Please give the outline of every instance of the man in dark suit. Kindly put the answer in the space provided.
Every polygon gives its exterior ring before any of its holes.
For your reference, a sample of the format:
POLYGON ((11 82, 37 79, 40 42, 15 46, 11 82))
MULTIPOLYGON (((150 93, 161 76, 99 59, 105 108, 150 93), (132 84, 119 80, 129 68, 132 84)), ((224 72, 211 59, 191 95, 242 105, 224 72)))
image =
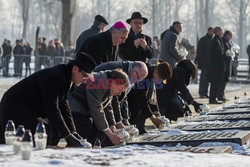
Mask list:
POLYGON ((94 22, 92 26, 88 29, 82 32, 78 38, 76 42, 76 45, 75 52, 78 53, 81 46, 86 39, 91 36, 99 33, 103 32, 106 25, 108 25, 108 23, 104 17, 100 15, 96 15, 94 19, 94 22))
POLYGON ((79 50, 79 52, 84 52, 92 56, 95 60, 97 64, 97 65, 108 61, 115 61, 117 58, 117 48, 119 44, 124 43, 128 36, 128 30, 126 26, 123 22, 119 21, 118 21, 108 30, 99 34, 90 37, 84 42, 79 50))
POLYGON ((131 27, 127 40, 124 43, 120 45, 119 50, 119 56, 124 60, 137 61, 141 61, 146 62, 146 58, 151 59, 154 55, 153 48, 152 50, 151 43, 151 38, 148 36, 142 33, 142 29, 144 25, 148 22, 148 19, 143 17, 142 16, 140 12, 134 12, 131 17, 125 21, 132 26, 131 27))
POLYGON ((210 57, 208 71, 208 79, 211 84, 210 89, 209 103, 212 104, 222 104, 216 100, 219 90, 219 86, 223 81, 224 83, 224 78, 226 67, 225 61, 226 57, 224 49, 224 47, 222 39, 221 39, 223 35, 223 28, 221 27, 215 27, 214 31, 215 33, 215 35, 212 41, 211 46, 210 53, 210 57))
POLYGON ((92 71, 95 67, 95 62, 92 57, 84 53, 80 53, 75 60, 71 60, 68 64, 63 64, 42 70, 35 73, 22 80, 6 91, 1 100, 0 113, 0 143, 4 144, 4 128, 8 120, 13 120, 16 126, 20 125, 24 125, 25 129, 30 129, 33 135, 35 133, 35 129, 38 121, 44 122, 48 133, 48 145, 57 145, 60 139, 64 137, 67 142, 67 146, 76 147, 80 147, 82 146, 79 140, 81 137, 76 132, 75 124, 74 124, 67 98, 69 96, 71 88, 74 84, 78 86, 82 83, 89 77, 93 77, 92 71))
POLYGON ((214 29, 213 27, 209 27, 206 35, 201 38, 198 43, 197 48, 197 55, 195 59, 195 63, 198 64, 198 68, 201 69, 200 79, 199 86, 199 92, 200 98, 208 98, 208 85, 209 87, 207 76, 208 65, 210 48, 211 48, 211 44, 214 33, 214 29))

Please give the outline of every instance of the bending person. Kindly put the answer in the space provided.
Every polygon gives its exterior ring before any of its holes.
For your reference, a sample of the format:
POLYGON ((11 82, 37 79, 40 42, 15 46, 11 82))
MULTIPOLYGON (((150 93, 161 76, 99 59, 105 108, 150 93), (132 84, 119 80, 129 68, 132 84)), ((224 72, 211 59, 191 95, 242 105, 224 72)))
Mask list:
POLYGON ((48 117, 48 121, 46 125, 48 136, 48 145, 57 145, 60 139, 61 138, 65 138, 67 142, 67 146, 71 146, 78 147, 82 145, 78 139, 80 135, 76 134, 76 130, 68 103, 67 98, 72 85, 72 83, 78 86, 88 77, 92 77, 91 73, 95 67, 95 62, 92 57, 84 53, 80 53, 75 60, 71 60, 67 65, 63 64, 42 70, 35 73, 20 81, 5 92, 1 101, 0 118, 0 143, 4 143, 4 128, 8 120, 13 120, 16 126, 20 125, 24 125, 25 129, 30 129, 34 135, 38 120, 43 121, 48 117))
POLYGON ((76 88, 72 93, 69 99, 70 105, 72 109, 72 113, 76 127, 77 132, 84 138, 93 144, 96 138, 102 138, 105 134, 110 140, 114 144, 121 144, 121 138, 113 133, 115 129, 114 128, 115 121, 111 104, 112 96, 116 96, 119 95, 126 90, 129 85, 128 77, 126 73, 121 70, 113 70, 111 71, 103 71, 94 74, 95 81, 88 80, 86 84, 82 84, 81 86, 76 88), (106 117, 110 117, 107 120, 106 117))
MULTIPOLYGON (((183 117, 184 112, 176 108, 176 107, 172 102, 171 104, 171 100, 175 93, 180 93, 180 94, 184 101, 188 104, 192 104, 194 107, 196 112, 201 112, 201 109, 198 107, 202 104, 195 102, 187 87, 189 84, 191 78, 194 79, 196 75, 196 69, 197 71, 195 64, 190 60, 186 59, 181 61, 177 64, 177 68, 173 69, 173 74, 172 78, 169 79, 166 85, 165 86, 164 84, 162 89, 157 89, 157 97, 160 110, 161 114, 172 120, 176 121, 178 117, 183 117)), ((188 109, 190 108, 185 108, 188 109)))

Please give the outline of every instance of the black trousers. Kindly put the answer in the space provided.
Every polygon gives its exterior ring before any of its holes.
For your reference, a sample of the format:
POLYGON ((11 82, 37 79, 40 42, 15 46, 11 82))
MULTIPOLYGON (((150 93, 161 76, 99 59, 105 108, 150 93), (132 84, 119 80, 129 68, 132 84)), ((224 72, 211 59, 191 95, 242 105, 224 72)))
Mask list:
POLYGON ((199 84, 199 95, 202 96, 208 95, 208 87, 209 85, 207 77, 208 73, 207 75, 207 69, 205 68, 203 69, 201 69, 200 79, 199 84))
POLYGON ((99 131, 94 123, 92 118, 89 116, 84 115, 79 113, 76 113, 72 112, 73 119, 75 124, 77 133, 82 137, 92 144, 93 147, 96 139, 100 139, 102 146, 102 147, 109 146, 113 145, 111 141, 109 139, 104 132, 99 131))
POLYGON ((221 99, 225 97, 225 90, 227 82, 221 82, 219 85, 217 97, 219 99, 221 99))
POLYGON ((215 101, 219 91, 219 87, 222 82, 217 81, 213 81, 212 83, 211 81, 210 90, 209 101, 211 102, 215 101))

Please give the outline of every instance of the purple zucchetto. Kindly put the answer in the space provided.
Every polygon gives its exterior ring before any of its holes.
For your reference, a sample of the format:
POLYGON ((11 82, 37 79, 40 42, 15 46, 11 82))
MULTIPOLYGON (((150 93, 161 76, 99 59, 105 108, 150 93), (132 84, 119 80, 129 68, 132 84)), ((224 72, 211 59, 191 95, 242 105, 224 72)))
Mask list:
POLYGON ((116 22, 112 27, 112 28, 119 29, 123 28, 127 28, 126 24, 124 22, 120 21, 116 22))

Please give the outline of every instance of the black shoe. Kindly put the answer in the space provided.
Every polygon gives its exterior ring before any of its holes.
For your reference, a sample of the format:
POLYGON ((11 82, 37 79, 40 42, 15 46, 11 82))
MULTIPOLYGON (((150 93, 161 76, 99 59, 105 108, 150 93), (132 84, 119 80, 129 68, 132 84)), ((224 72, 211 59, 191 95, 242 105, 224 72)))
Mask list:
POLYGON ((209 96, 207 95, 200 95, 201 100, 202 99, 209 98, 209 96))
POLYGON ((229 101, 229 99, 223 98, 218 98, 219 101, 223 101, 224 102, 229 101))
POLYGON ((223 103, 216 101, 218 100, 212 100, 210 101, 209 99, 209 104, 221 104, 223 103))

